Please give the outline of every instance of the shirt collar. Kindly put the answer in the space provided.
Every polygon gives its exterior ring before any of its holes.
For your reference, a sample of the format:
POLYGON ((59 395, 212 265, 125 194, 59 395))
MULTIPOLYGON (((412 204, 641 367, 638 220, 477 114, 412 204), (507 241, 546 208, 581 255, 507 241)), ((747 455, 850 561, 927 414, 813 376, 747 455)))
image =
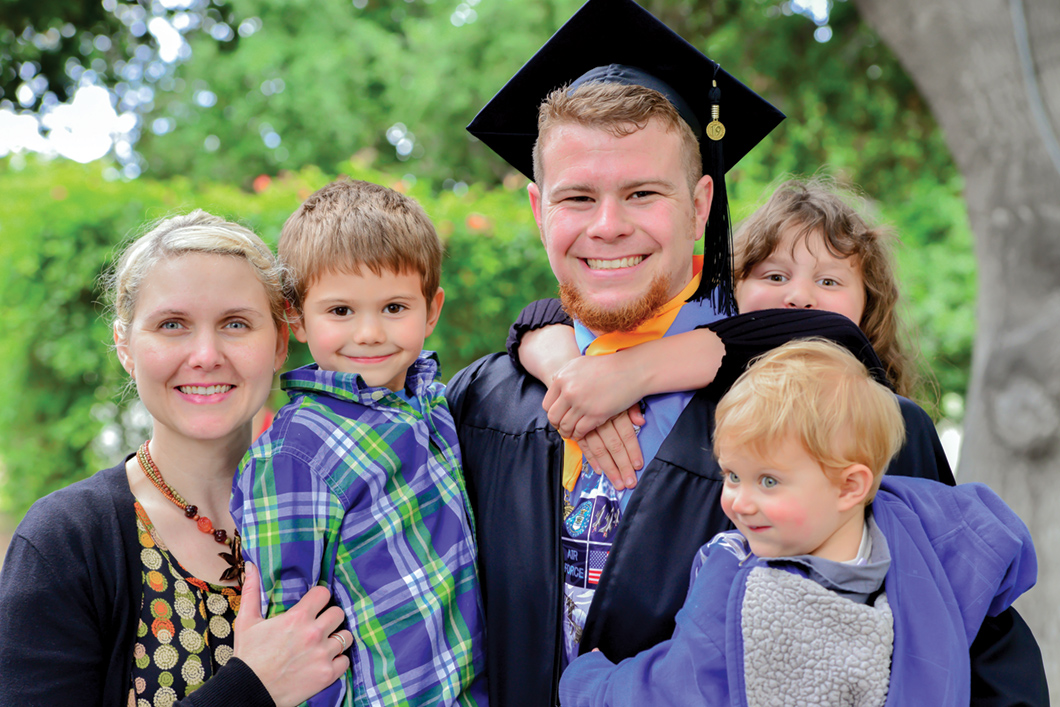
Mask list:
POLYGON ((875 521, 869 507, 866 511, 865 521, 871 545, 871 550, 868 560, 860 564, 852 564, 833 561, 809 555, 772 559, 765 558, 768 564, 789 564, 801 567, 809 577, 826 588, 855 600, 863 602, 881 587, 891 562, 888 545, 886 540, 875 521))
MULTIPOLYGON (((358 402, 367 406, 372 406, 394 392, 385 387, 371 387, 366 384, 360 374, 323 370, 314 363, 293 370, 281 375, 281 388, 292 395, 302 392, 312 392, 325 394, 336 398, 358 402)), ((432 351, 422 351, 418 357, 409 368, 406 377, 406 388, 416 398, 430 395, 430 385, 438 378, 438 363, 437 354, 432 351)))

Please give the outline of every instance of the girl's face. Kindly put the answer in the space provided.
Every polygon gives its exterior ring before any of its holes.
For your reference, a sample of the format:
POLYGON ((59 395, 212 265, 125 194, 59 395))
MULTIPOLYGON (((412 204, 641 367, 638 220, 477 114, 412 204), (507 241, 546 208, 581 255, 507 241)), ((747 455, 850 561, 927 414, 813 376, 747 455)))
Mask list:
POLYGON ((136 305, 136 312, 124 341, 115 334, 118 354, 124 368, 134 378, 140 398, 153 418, 155 437, 168 436, 187 441, 232 440, 241 434, 249 445, 251 417, 263 406, 271 387, 274 373, 287 354, 287 332, 275 326, 265 289, 249 262, 234 256, 191 253, 158 262, 144 277, 136 305))
POLYGON ((828 251, 820 231, 810 233, 796 243, 797 227, 791 227, 782 233, 777 245, 769 257, 753 267, 748 277, 737 283, 735 290, 738 308, 741 313, 774 308, 797 308, 816 309, 840 313, 860 325, 866 302, 865 287, 857 257, 839 258, 828 251))

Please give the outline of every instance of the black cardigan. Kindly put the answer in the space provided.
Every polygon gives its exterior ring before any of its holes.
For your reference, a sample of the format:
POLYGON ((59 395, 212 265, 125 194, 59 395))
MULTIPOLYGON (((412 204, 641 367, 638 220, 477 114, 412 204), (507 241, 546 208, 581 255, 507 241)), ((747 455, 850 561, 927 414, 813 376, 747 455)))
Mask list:
MULTIPOLYGON (((131 682, 132 655, 142 596, 142 575, 133 496, 128 485, 124 462, 38 500, 15 531, 0 576, 0 705, 24 707, 66 705, 126 705, 131 682)), ((258 676, 238 658, 233 658, 197 691, 176 704, 186 707, 273 707, 274 703, 258 676)))

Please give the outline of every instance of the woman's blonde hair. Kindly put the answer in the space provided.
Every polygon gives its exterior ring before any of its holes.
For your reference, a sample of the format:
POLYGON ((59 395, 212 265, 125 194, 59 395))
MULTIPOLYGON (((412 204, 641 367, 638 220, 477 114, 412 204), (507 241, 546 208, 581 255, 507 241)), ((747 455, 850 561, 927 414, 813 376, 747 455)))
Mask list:
POLYGON ((820 234, 828 251, 837 258, 855 258, 862 275, 865 289, 865 307, 859 325, 883 362, 889 380, 900 395, 910 397, 917 385, 918 378, 912 359, 903 348, 897 311, 899 296, 893 252, 896 239, 893 232, 879 225, 871 225, 859 214, 857 197, 823 176, 806 180, 792 179, 785 182, 740 226, 734 239, 734 279, 737 283, 749 277, 754 267, 771 256, 789 229, 797 229, 792 248, 813 234, 820 234))
POLYGON ((250 264, 265 290, 268 297, 272 317, 278 328, 286 323, 285 307, 282 287, 283 279, 282 269, 269 247, 254 233, 241 225, 230 222, 201 210, 196 210, 190 213, 165 219, 154 225, 149 232, 129 243, 121 253, 112 271, 104 277, 104 288, 106 292, 116 336, 125 340, 134 317, 141 288, 146 277, 155 264, 162 260, 190 253, 201 253, 233 256, 242 258, 250 264))

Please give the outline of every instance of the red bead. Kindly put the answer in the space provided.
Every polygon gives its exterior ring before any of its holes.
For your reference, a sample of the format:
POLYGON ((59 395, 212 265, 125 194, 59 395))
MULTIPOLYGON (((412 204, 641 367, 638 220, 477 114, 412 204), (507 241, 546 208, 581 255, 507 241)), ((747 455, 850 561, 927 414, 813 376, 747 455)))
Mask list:
POLYGON ((189 504, 185 507, 184 512, 187 518, 193 519, 197 514, 197 506, 189 504))
POLYGON ((212 523, 210 519, 204 516, 200 516, 196 522, 199 530, 204 533, 213 533, 213 528, 212 523))
POLYGON ((227 534, 226 530, 222 529, 216 529, 213 531, 213 535, 216 542, 221 543, 225 543, 227 540, 227 534))

